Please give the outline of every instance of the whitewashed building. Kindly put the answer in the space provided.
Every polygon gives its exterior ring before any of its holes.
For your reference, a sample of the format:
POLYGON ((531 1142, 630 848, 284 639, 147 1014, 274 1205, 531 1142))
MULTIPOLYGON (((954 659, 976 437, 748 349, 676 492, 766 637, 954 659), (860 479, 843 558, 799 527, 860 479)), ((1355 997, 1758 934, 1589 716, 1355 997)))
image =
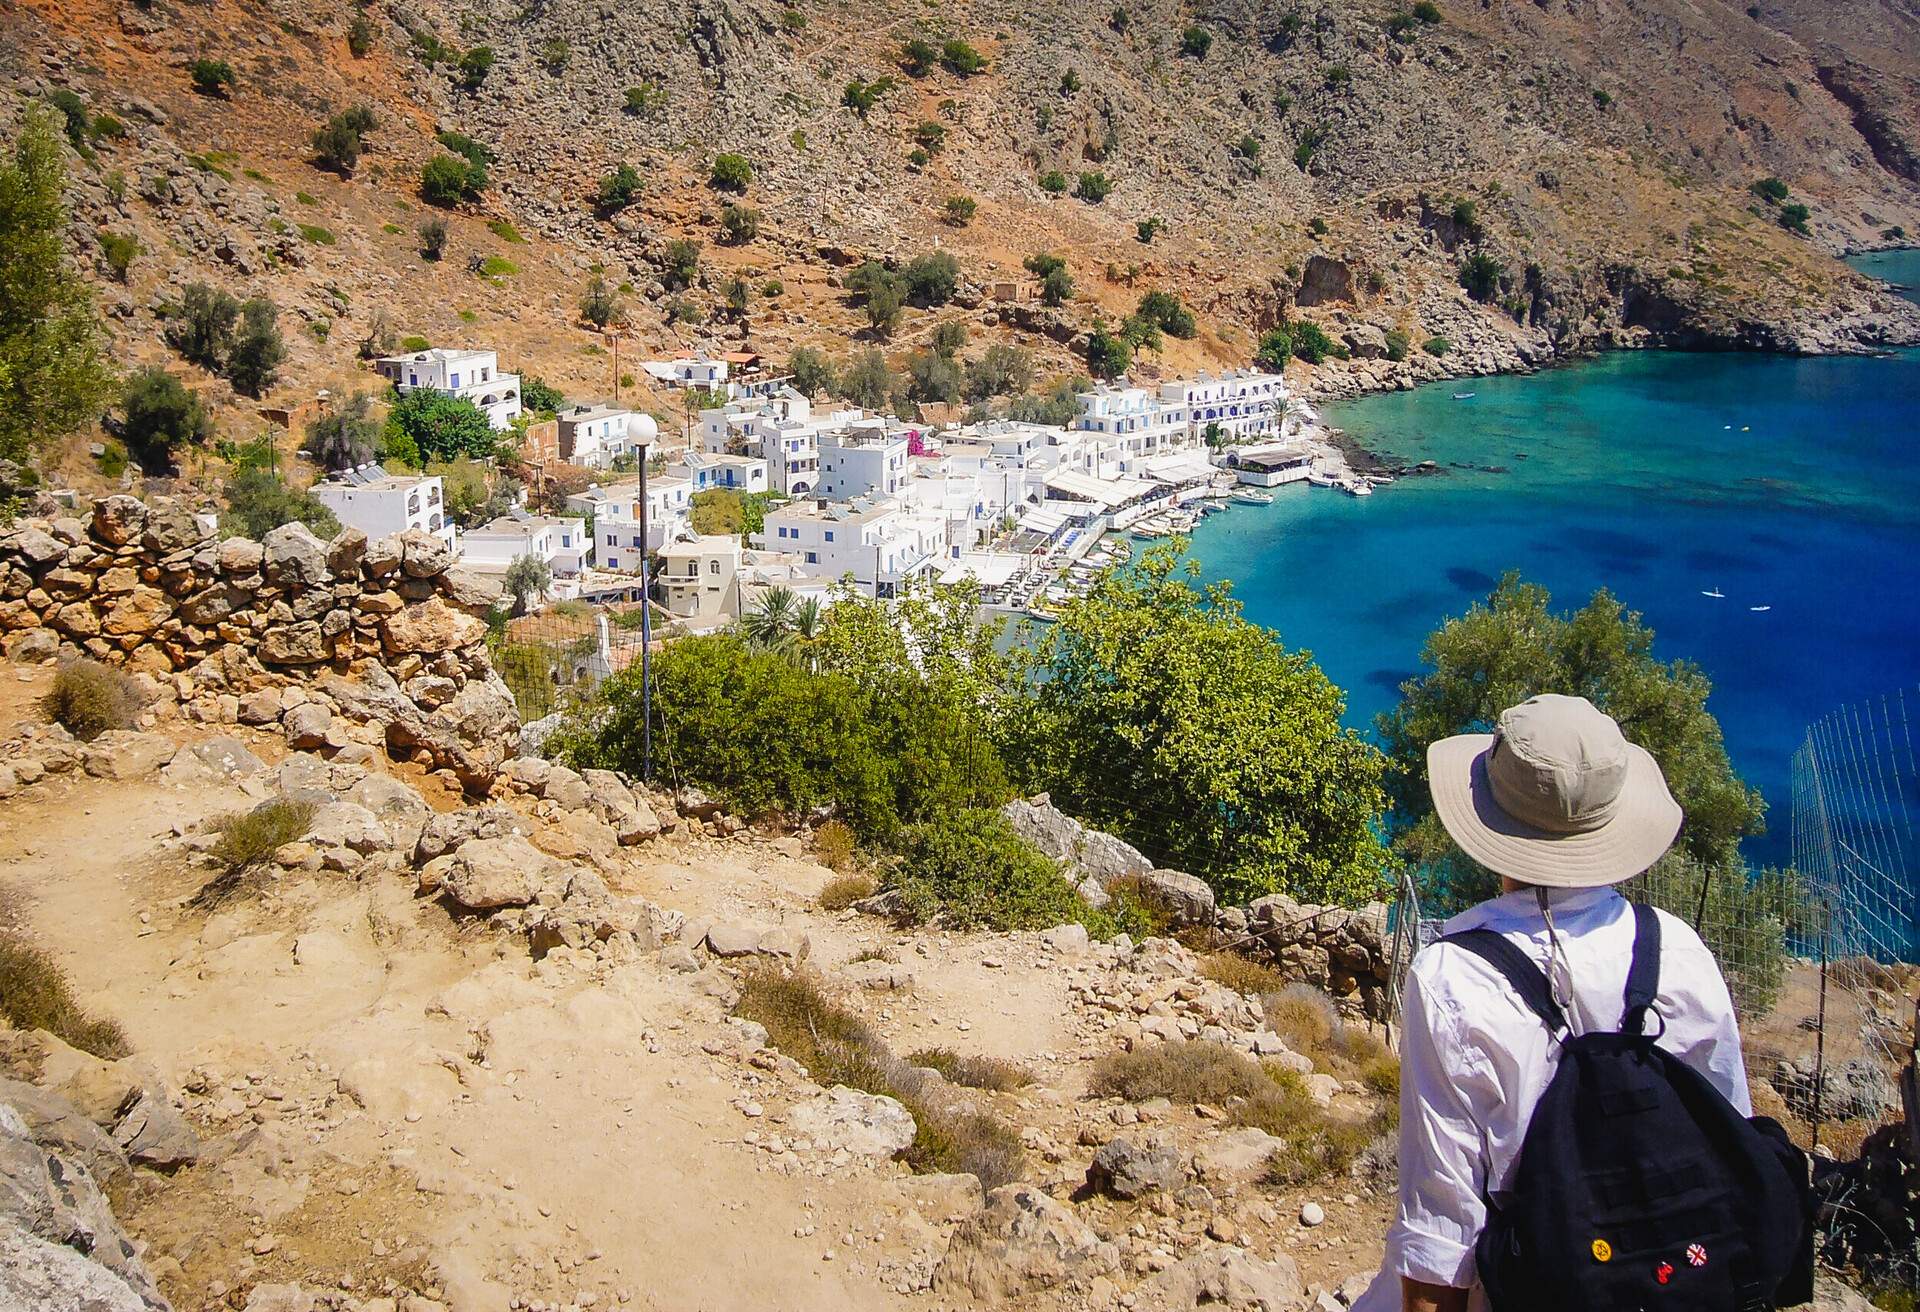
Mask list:
POLYGON ((746 494, 763 493, 769 490, 767 462, 759 457, 703 452, 687 452, 683 458, 684 471, 692 481, 694 493, 717 489, 724 489, 746 494))
POLYGON ((576 595, 589 548, 583 519, 571 517, 539 517, 522 513, 503 516, 462 534, 459 539, 462 564, 483 573, 503 576, 515 560, 530 556, 547 563, 554 580, 549 590, 551 596, 565 600, 576 595))
POLYGON ((803 496, 815 493, 820 477, 820 440, 823 434, 848 428, 865 418, 864 412, 854 408, 815 416, 810 400, 794 389, 785 387, 770 397, 735 400, 723 406, 700 411, 700 449, 711 454, 734 454, 758 457, 767 462, 769 491, 786 496, 803 496))
POLYGON ((390 476, 379 464, 367 464, 337 472, 311 486, 308 493, 335 514, 343 526, 358 528, 373 538, 417 529, 433 536, 450 548, 455 546, 455 528, 445 514, 442 478, 429 475, 390 476))
POLYGON ((636 453, 658 438, 658 427, 652 416, 609 405, 572 406, 558 416, 559 447, 561 459, 592 468, 606 468, 618 460, 636 453))
POLYGON ((905 433, 891 431, 884 420, 866 420, 822 434, 819 439, 819 476, 814 495, 835 500, 850 500, 860 497, 893 497, 903 490, 908 480, 909 439, 905 433))
POLYGON ((1217 377, 1201 374, 1196 379, 1167 382, 1158 389, 1162 404, 1185 410, 1192 437, 1203 440, 1210 426, 1217 425, 1227 444, 1280 435, 1290 393, 1280 375, 1256 370, 1235 370, 1217 377))
POLYGON ((593 561, 600 570, 638 572, 644 552, 658 552, 666 543, 690 533, 689 520, 694 489, 692 479, 684 474, 665 473, 648 476, 648 507, 646 535, 641 536, 638 477, 617 483, 594 486, 568 497, 565 506, 572 513, 593 517, 593 561))
POLYGON ((761 549, 798 553, 805 573, 831 580, 849 576, 869 596, 892 597, 906 581, 939 568, 945 554, 944 522, 937 517, 912 513, 897 500, 862 500, 844 503, 810 498, 767 511, 764 530, 753 543, 761 549))
POLYGON ((434 348, 422 352, 382 358, 376 361, 376 369, 403 393, 424 389, 471 401, 485 414, 494 430, 505 430, 522 411, 520 376, 499 371, 496 351, 434 348))
POLYGON ((1080 412, 1070 427, 1075 434, 1085 434, 1079 440, 1083 472, 1107 477, 1103 465, 1115 466, 1115 473, 1136 474, 1139 463, 1188 443, 1192 437, 1189 408, 1181 401, 1142 388, 1101 384, 1077 396, 1080 412))

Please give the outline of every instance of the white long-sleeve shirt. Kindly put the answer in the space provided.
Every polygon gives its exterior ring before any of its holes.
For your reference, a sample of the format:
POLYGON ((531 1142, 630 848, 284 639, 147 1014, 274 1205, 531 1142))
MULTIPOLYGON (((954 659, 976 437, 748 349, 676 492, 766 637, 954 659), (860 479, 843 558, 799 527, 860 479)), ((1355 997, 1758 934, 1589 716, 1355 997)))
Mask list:
MULTIPOLYGON (((1389 1233, 1382 1270, 1353 1312, 1400 1312, 1402 1276, 1437 1285, 1472 1288, 1471 1312, 1485 1312, 1487 1302, 1476 1278, 1473 1246, 1486 1218, 1485 1197, 1509 1186, 1531 1114, 1557 1069, 1560 1045, 1489 962, 1459 947, 1436 942, 1414 957, 1404 997, 1400 1056, 1402 1069, 1398 1216, 1389 1233)), ((1733 1005, 1716 961, 1689 925, 1661 912, 1662 946, 1656 1010, 1666 1027, 1657 1044, 1703 1074, 1744 1116, 1752 1113, 1733 1005)), ((1632 908, 1613 888, 1549 891, 1561 953, 1553 965, 1555 989, 1575 1033, 1618 1030, 1634 933, 1632 908)), ((1446 933, 1486 927, 1505 936, 1543 968, 1549 965, 1548 933, 1533 889, 1492 898, 1447 922, 1446 933)))

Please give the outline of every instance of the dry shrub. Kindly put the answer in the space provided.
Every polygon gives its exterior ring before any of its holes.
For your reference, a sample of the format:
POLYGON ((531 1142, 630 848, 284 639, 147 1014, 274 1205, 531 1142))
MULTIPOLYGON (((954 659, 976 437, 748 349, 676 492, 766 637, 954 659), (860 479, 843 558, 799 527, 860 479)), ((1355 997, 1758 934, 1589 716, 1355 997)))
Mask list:
POLYGON ((1011 1128, 990 1115, 961 1109, 933 1107, 910 1095, 901 1099, 916 1118, 916 1138, 902 1157, 916 1173, 971 1174, 978 1178, 984 1191, 1018 1181, 1024 1173, 1024 1150, 1018 1135, 1011 1128))
POLYGON ((1131 1051, 1112 1053, 1096 1064, 1088 1086, 1095 1096, 1116 1097, 1135 1103, 1160 1096, 1181 1104, 1224 1104, 1234 1098, 1253 1098, 1262 1093, 1270 1082, 1252 1059, 1223 1045, 1193 1040, 1149 1044, 1131 1051))
POLYGON ((876 883, 867 874, 855 873, 837 876, 825 885, 818 896, 818 903, 823 910, 834 912, 846 909, 856 902, 871 896, 876 892, 876 883))
POLYGON ((894 949, 885 947, 869 947, 864 949, 850 959, 850 965, 868 962, 882 962, 890 964, 897 964, 899 959, 898 954, 894 949))
POLYGON ((131 1049, 118 1023, 89 1016, 73 996, 65 974, 48 954, 13 937, 0 934, 0 1015, 19 1030, 45 1029, 69 1045, 109 1061, 126 1056, 131 1049))
POLYGON ((997 1091, 1009 1091, 1030 1086, 1034 1081, 1034 1076, 1022 1066, 1003 1059, 981 1055, 963 1055, 945 1048, 916 1051, 908 1059, 913 1065, 937 1070, 948 1082, 968 1087, 997 1091))
POLYGON ((1153 898, 1140 875, 1123 875, 1105 883, 1104 888, 1112 900, 1110 911, 1120 928, 1136 939, 1170 936, 1175 927, 1172 916, 1153 898))
POLYGON ((1401 1068, 1398 1059, 1391 1055, 1384 1053, 1361 1066, 1359 1075, 1360 1081, 1373 1092, 1391 1101, 1397 1107, 1401 1084, 1401 1068))
POLYGON ((317 810, 312 803, 277 797, 248 811, 227 816, 215 821, 211 828, 218 838, 208 852, 224 869, 210 882, 195 896, 195 902, 204 906, 221 900, 238 888, 250 871, 271 857, 278 848, 307 835, 317 810))
POLYGON ((1298 1072, 1270 1063, 1263 1068, 1270 1084, 1264 1092, 1235 1109, 1235 1123, 1253 1126, 1284 1141, 1268 1162, 1264 1178, 1271 1185, 1292 1186, 1348 1173, 1358 1161, 1392 1125, 1385 1113, 1357 1121, 1332 1115, 1313 1100, 1298 1072))
POLYGON ((1324 992, 1308 984, 1294 982, 1261 997, 1262 1008, 1268 1027, 1286 1041, 1293 1050, 1318 1060, 1330 1050, 1343 1025, 1336 1006, 1324 992))
POLYGON ((813 975, 764 967, 745 972, 736 1014, 765 1026, 773 1046, 806 1067, 813 1081, 828 1087, 837 1084, 898 1099, 914 1117, 917 1135, 902 1157, 916 1173, 973 1173, 987 1190, 1020 1179, 1024 1170, 1023 1148, 1016 1132, 991 1116, 965 1107, 935 1103, 925 1096, 923 1076, 890 1052, 881 1036, 864 1019, 830 999, 813 975))
POLYGON ((1257 997, 1282 990, 1287 986, 1287 981, 1280 971, 1268 965, 1254 961, 1231 951, 1219 951, 1203 957, 1199 964, 1200 974, 1236 992, 1257 997))
POLYGON ((1905 992, 1904 980, 1899 969, 1885 964, 1865 955, 1834 959, 1829 968, 1832 979, 1843 987, 1857 991, 1873 988, 1898 995, 1905 992))
POLYGON ((814 831, 814 844, 815 854, 821 864, 837 871, 845 871, 852 861, 855 850, 855 837, 850 827, 841 820, 829 818, 814 831))
POLYGON ((94 661, 82 659, 61 665, 49 690, 41 697, 42 712, 82 741, 91 741, 105 731, 132 728, 144 702, 138 686, 130 676, 94 661))

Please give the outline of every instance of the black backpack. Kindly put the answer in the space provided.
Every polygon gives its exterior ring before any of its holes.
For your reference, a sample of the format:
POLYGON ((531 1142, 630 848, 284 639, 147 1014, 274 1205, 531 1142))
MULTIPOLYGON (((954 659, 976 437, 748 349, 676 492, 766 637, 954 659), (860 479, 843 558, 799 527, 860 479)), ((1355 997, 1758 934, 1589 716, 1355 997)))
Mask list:
MULTIPOLYGON (((1770 1118, 1743 1118, 1705 1077, 1662 1048, 1643 1030, 1659 987, 1660 923, 1651 907, 1635 904, 1636 933, 1620 1030, 1565 1037, 1560 1062, 1527 1127, 1510 1190, 1488 1205, 1488 1221, 1475 1246, 1478 1271, 1494 1312, 1760 1312, 1808 1301, 1812 1293, 1812 1196, 1807 1159, 1770 1118)), ((1555 1036, 1570 1030, 1546 976, 1527 954, 1497 933, 1482 928, 1443 938, 1491 963, 1555 1036)))

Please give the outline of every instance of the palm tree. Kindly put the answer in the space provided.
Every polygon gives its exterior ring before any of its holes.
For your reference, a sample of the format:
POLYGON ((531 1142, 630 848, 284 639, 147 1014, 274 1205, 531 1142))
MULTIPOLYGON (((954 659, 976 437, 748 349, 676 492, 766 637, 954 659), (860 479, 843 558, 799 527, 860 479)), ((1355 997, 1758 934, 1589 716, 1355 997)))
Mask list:
POLYGON ((743 615, 740 622, 741 633, 750 646, 769 651, 783 649, 789 644, 796 626, 799 609, 798 599, 791 589, 781 584, 767 588, 754 607, 743 615))
POLYGON ((818 661, 817 649, 824 630, 824 611, 817 597, 810 597, 798 603, 795 610, 788 644, 809 673, 817 673, 818 661))

